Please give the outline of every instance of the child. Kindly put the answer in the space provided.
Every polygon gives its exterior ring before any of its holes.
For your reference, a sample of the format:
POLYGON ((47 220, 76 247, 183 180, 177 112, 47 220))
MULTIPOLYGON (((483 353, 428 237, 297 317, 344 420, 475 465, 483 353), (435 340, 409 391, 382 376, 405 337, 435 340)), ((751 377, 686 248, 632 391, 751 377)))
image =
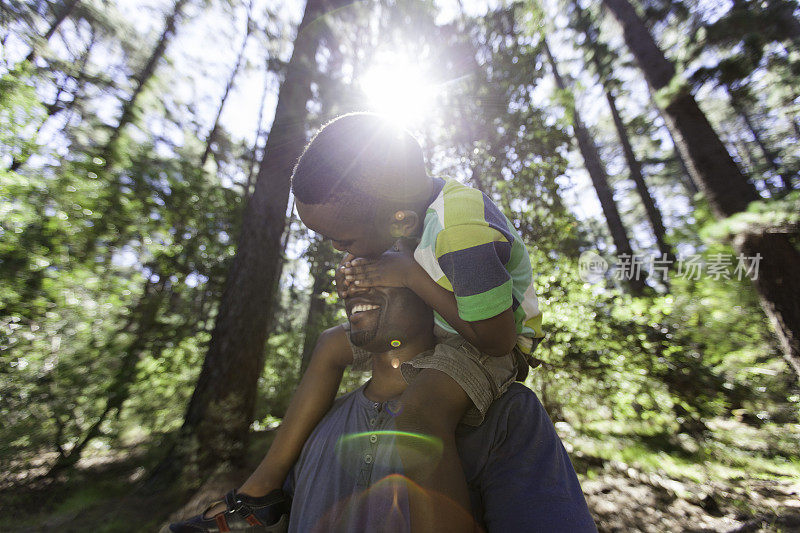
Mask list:
MULTIPOLYGON (((449 516, 430 508, 424 491, 436 491, 470 510, 467 486, 455 446, 455 429, 459 422, 479 426, 488 408, 527 367, 531 351, 543 335, 528 252, 510 222, 487 196, 455 181, 427 176, 421 147, 410 134, 392 127, 377 115, 356 112, 331 121, 311 141, 298 161, 291 181, 298 212, 306 227, 331 239, 335 248, 349 253, 337 277, 340 297, 371 286, 408 287, 434 310, 436 348, 402 364, 401 371, 409 385, 401 397, 401 410, 395 418, 397 430, 433 437, 441 444, 441 456, 420 461, 420 450, 399 450, 406 476, 426 490, 409 491, 413 530, 464 531, 473 527, 463 521, 463 515, 449 516), (401 250, 385 254, 400 238, 419 240, 412 254, 401 250)), ((309 434, 332 404, 346 364, 362 367, 372 354, 350 344, 345 336, 320 340, 337 348, 313 357, 266 458, 239 490, 241 500, 255 506, 275 498, 309 434)), ((352 308, 348 321, 355 328, 382 312, 379 304, 352 308)), ((221 504, 206 511, 204 522, 214 524, 214 515, 226 508, 221 504)), ((391 346, 403 346, 404 338, 399 332, 391 346)))

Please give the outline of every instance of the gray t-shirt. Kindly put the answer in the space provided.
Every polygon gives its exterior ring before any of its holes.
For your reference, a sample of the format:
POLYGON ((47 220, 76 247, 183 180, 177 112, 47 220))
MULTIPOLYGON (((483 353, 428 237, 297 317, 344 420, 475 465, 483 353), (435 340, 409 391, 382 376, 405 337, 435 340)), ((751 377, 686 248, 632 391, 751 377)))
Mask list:
MULTIPOLYGON (((409 531, 407 495, 397 447, 411 443, 431 454, 436 453, 436 444, 421 438, 395 433, 393 418, 398 406, 395 401, 376 403, 365 397, 363 386, 338 400, 312 433, 287 481, 286 490, 293 496, 289 532, 314 532, 409 531)), ((541 531, 596 531, 574 470, 549 418, 534 393, 522 384, 514 383, 504 395, 492 404, 482 425, 477 427, 460 425, 455 436, 468 484, 475 519, 490 532, 541 531)))

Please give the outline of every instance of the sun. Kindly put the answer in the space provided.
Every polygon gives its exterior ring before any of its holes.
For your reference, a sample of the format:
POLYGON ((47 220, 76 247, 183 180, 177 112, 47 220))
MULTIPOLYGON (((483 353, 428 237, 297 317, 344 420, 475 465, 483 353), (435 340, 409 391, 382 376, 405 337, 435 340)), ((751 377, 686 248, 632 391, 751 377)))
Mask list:
POLYGON ((360 77, 359 84, 368 101, 368 105, 372 111, 385 115, 402 127, 415 123, 430 114, 437 95, 435 86, 420 66, 398 56, 391 56, 375 64, 360 77))

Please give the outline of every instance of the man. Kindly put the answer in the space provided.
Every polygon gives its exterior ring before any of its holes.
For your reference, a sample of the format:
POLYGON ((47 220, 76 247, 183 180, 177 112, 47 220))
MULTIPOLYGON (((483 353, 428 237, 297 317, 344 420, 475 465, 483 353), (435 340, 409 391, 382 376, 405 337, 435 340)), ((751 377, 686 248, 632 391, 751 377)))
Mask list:
MULTIPOLYGON (((402 475, 405 465, 399 459, 398 448, 404 448, 404 460, 416 450, 419 463, 413 467, 433 471, 441 443, 427 436, 397 432, 393 420, 403 407, 397 399, 406 387, 399 365, 428 350, 458 350, 458 346, 434 343, 431 310, 410 289, 377 287, 350 293, 345 301, 350 324, 336 327, 347 331, 355 350, 370 350, 372 375, 367 384, 337 400, 309 437, 284 489, 293 495, 289 531, 409 531, 408 497, 411 492, 428 505, 421 512, 437 513, 445 506, 455 509, 455 503, 425 491, 402 475)), ((491 407, 481 427, 458 426, 457 445, 469 489, 475 523, 489 531, 564 531, 575 532, 596 530, 569 458, 550 421, 534 393, 517 382, 491 407)), ((355 361, 364 360, 363 354, 355 354, 355 361)))
MULTIPOLYGON (((571 464, 549 418, 533 392, 518 383, 512 384, 504 395, 491 405, 480 427, 460 425, 456 432, 456 445, 468 485, 472 517, 453 501, 425 490, 401 474, 408 468, 433 473, 442 451, 442 442, 427 435, 396 431, 394 420, 404 409, 399 399, 407 384, 400 370, 402 363, 433 350, 461 350, 465 341, 459 337, 436 345, 431 309, 410 289, 376 287, 349 291, 345 299, 348 323, 323 332, 312 356, 312 365, 339 359, 355 362, 356 368, 372 371, 371 379, 362 387, 336 400, 310 433, 283 489, 293 497, 289 519, 289 531, 410 531, 409 495, 415 507, 413 513, 457 515, 459 529, 465 523, 497 532, 572 532, 597 531, 571 464)), ((231 492, 223 504, 185 522, 171 525, 173 531, 195 532, 236 530, 249 525, 255 530, 278 531, 284 524, 285 501, 279 490, 265 497, 250 497, 246 491, 231 492)), ((317 386, 305 380, 300 387, 317 386)))

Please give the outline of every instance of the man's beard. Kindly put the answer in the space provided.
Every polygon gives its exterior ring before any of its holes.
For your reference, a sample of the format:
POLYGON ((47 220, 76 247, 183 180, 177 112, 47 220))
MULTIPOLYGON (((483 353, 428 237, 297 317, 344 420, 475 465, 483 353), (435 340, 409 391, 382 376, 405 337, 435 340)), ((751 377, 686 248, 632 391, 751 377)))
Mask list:
POLYGON ((352 344, 358 347, 362 347, 370 343, 375 337, 378 331, 378 327, 376 323, 376 325, 370 329, 366 330, 361 330, 356 332, 350 331, 349 336, 350 340, 352 344))

